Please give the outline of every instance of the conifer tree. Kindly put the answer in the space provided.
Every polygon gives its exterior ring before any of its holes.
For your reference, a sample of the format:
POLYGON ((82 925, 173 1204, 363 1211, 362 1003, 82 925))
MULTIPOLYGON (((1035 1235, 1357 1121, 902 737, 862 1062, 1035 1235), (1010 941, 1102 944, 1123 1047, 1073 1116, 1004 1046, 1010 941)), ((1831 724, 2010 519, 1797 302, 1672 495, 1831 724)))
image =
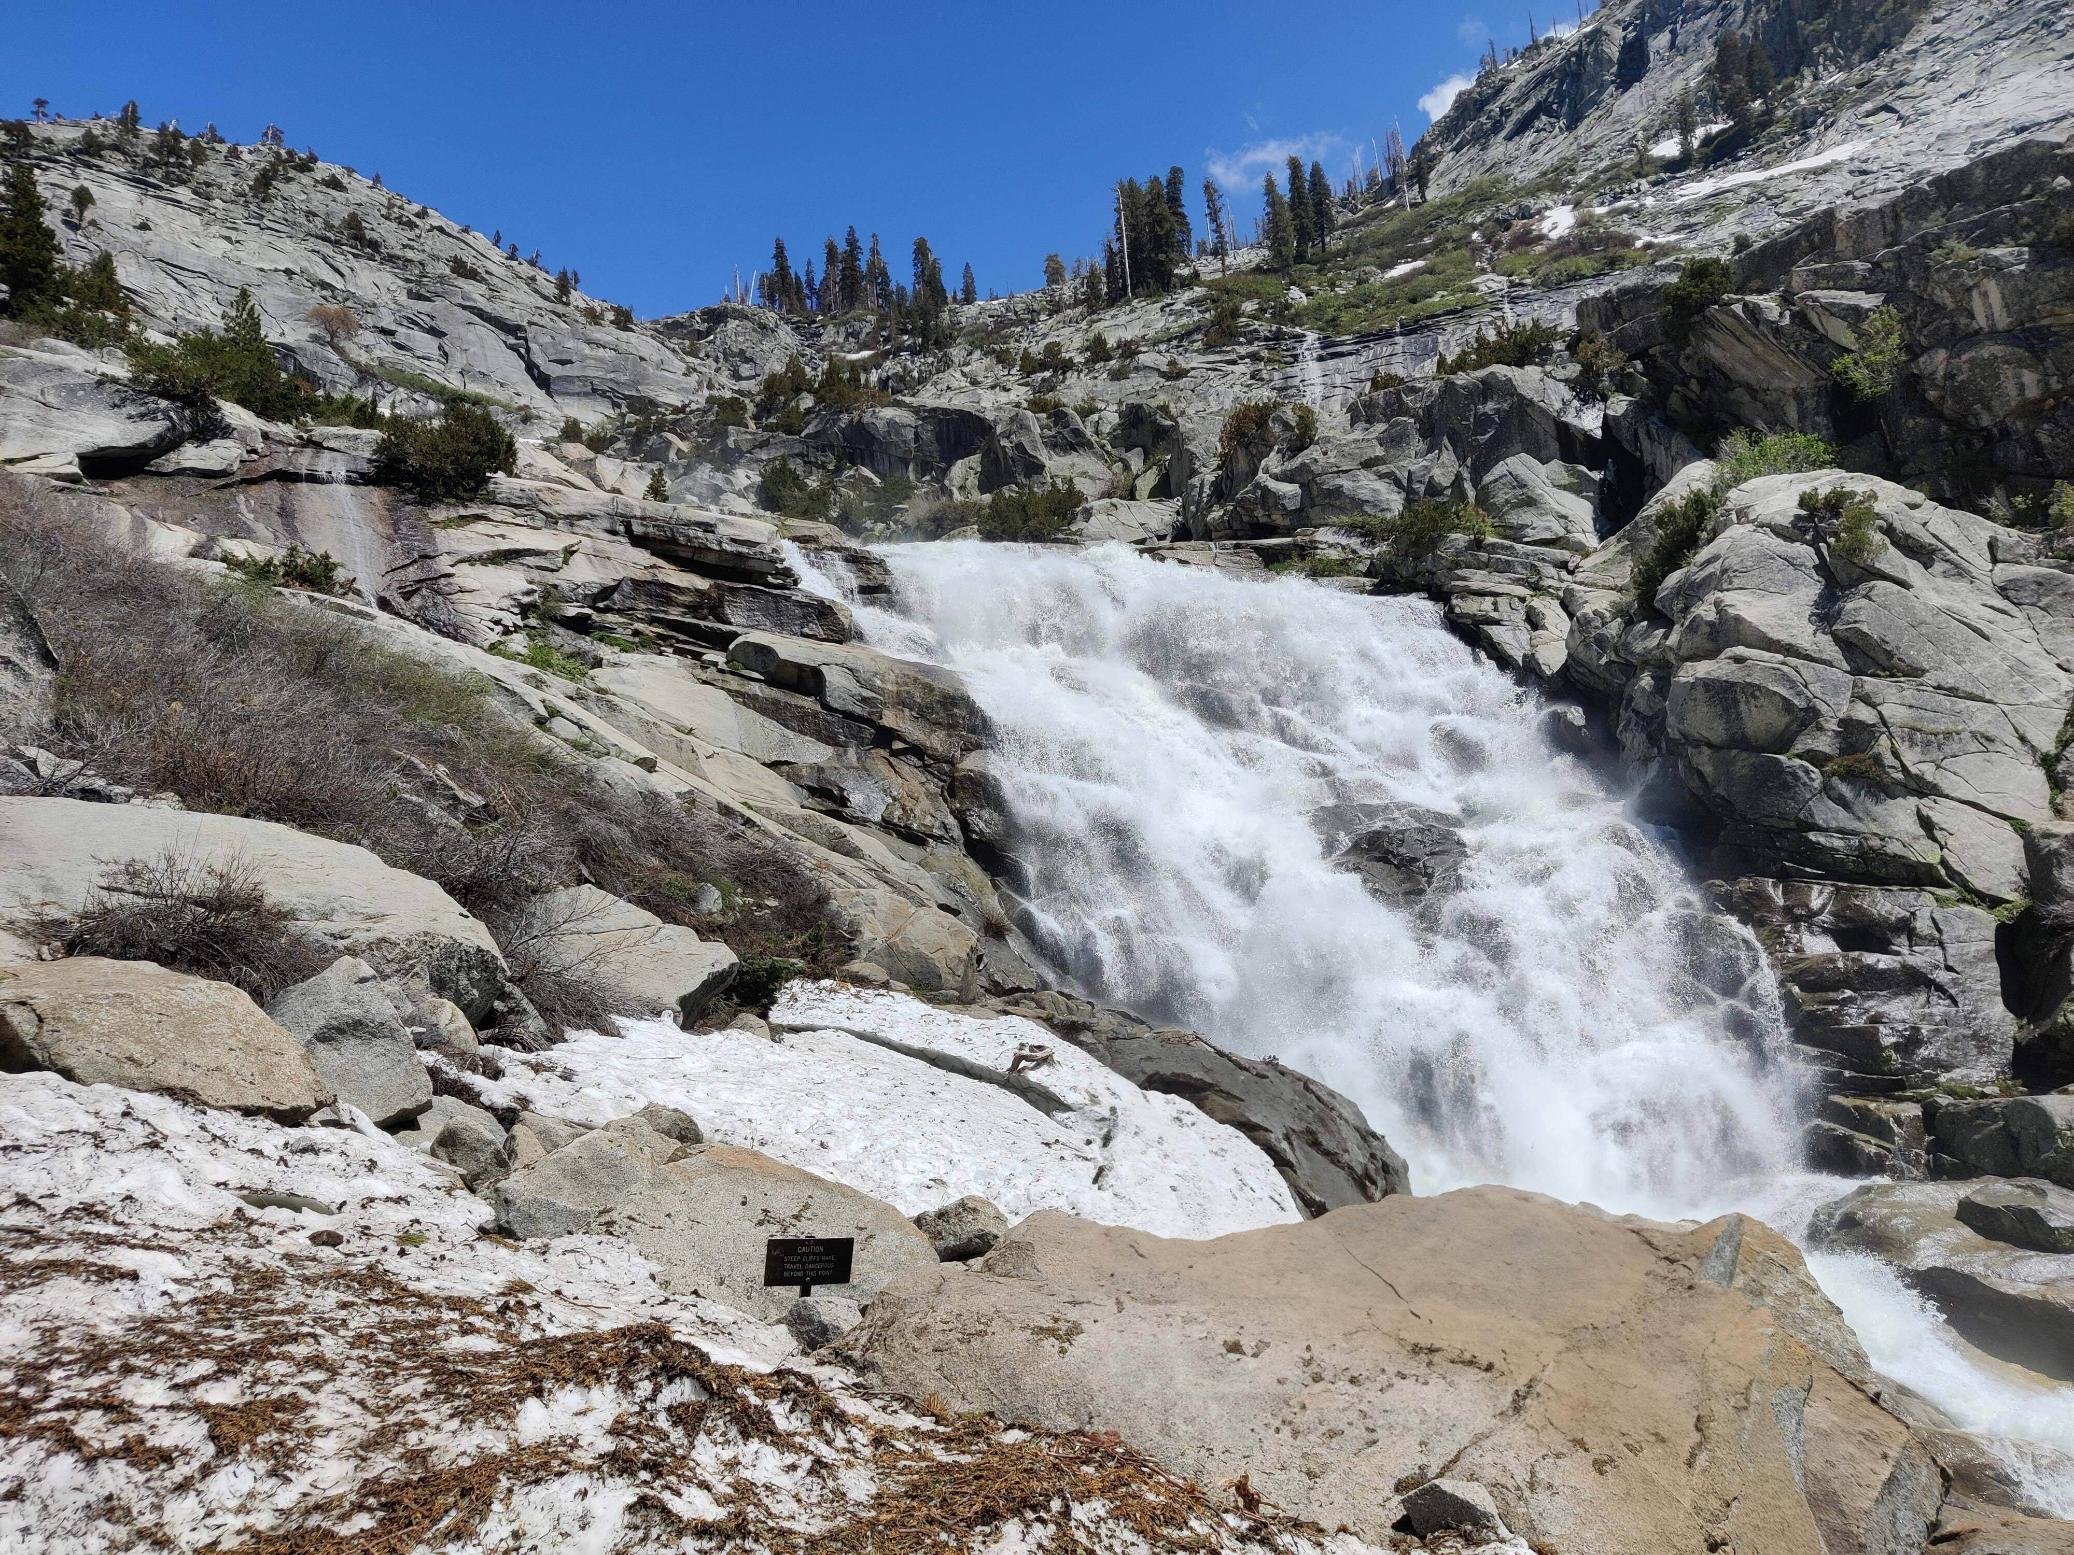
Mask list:
POLYGON ((864 252, 853 224, 847 230, 839 264, 838 299, 837 310, 844 313, 863 307, 865 302, 864 252))
POLYGON ((1749 81, 1749 59, 1741 34, 1733 29, 1721 32, 1716 42, 1714 69, 1715 90, 1720 109, 1738 130, 1747 128, 1752 118, 1752 99, 1749 81))
POLYGON ((1681 90, 1675 104, 1675 124, 1681 155, 1688 162, 1694 157, 1697 144, 1698 119, 1695 101, 1691 88, 1687 86, 1681 90))
POLYGON ((126 142, 134 142, 139 136, 141 129, 141 113, 138 103, 134 100, 128 100, 118 113, 116 124, 119 137, 126 142))
POLYGON ((1183 170, 1178 164, 1168 169, 1164 189, 1165 204, 1168 208, 1170 221, 1174 230, 1176 251, 1185 256, 1194 249, 1194 240, 1190 222, 1185 205, 1185 178, 1183 170))
POLYGON ((1413 148, 1408 165, 1408 174, 1422 201, 1426 199, 1435 157, 1427 140, 1423 135, 1413 148))
POLYGON ((821 309, 821 289, 817 279, 813 263, 810 259, 805 266, 800 286, 802 311, 817 312, 821 309))
POLYGON ((1047 289, 1056 290, 1064 286, 1067 280, 1067 273, 1065 264, 1057 253, 1052 253, 1045 256, 1044 265, 1045 284, 1047 289))
POLYGON ((0 284, 8 288, 3 310, 12 315, 22 315, 38 304, 56 301, 62 275, 57 237, 45 221, 45 206, 35 180, 26 162, 10 163, 0 192, 0 284))
POLYGON ((1286 274, 1294 265, 1296 258, 1295 231, 1290 203, 1278 186, 1273 173, 1268 173, 1264 181, 1265 211, 1263 236, 1267 248, 1270 268, 1286 274))
POLYGON ((662 469, 658 467, 651 472, 644 494, 645 500, 657 502, 669 502, 670 496, 667 481, 662 469))
POLYGON ((1334 226, 1333 198, 1329 182, 1319 161, 1313 160, 1308 177, 1308 193, 1317 245, 1321 251, 1334 226))
POLYGON ((775 238, 771 266, 761 282, 762 298, 766 306, 777 311, 788 311, 793 305, 795 280, 782 236, 775 238))
POLYGON ((977 302, 977 292, 974 274, 971 264, 967 262, 963 267, 959 301, 963 304, 969 305, 977 302))
POLYGON ((864 273, 866 299, 869 306, 885 309, 894 302, 892 280, 890 270, 883 256, 879 235, 874 232, 869 240, 869 251, 864 273))
POLYGON ((1292 238, 1296 260, 1308 259, 1314 243, 1315 233, 1310 205, 1306 174, 1300 157, 1292 155, 1288 158, 1286 198, 1290 214, 1292 238))
POLYGON ((1228 215, 1221 191, 1213 178, 1206 176, 1202 185, 1206 219, 1210 230, 1211 252, 1220 260, 1220 273, 1228 273, 1228 215))
POLYGON ((832 313, 840 309, 840 299, 838 293, 841 262, 840 251, 834 238, 830 236, 825 239, 820 289, 816 304, 817 312, 832 313))

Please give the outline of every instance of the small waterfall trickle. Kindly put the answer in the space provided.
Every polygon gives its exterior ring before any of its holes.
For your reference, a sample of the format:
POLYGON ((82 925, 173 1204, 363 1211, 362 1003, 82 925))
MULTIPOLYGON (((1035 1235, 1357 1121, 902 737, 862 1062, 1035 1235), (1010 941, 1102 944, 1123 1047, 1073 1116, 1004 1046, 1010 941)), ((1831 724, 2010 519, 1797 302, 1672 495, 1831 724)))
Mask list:
POLYGON ((1323 370, 1320 337, 1315 331, 1303 331, 1298 350, 1297 365, 1297 378, 1299 393, 1303 403, 1315 409, 1325 409, 1327 386, 1323 370))

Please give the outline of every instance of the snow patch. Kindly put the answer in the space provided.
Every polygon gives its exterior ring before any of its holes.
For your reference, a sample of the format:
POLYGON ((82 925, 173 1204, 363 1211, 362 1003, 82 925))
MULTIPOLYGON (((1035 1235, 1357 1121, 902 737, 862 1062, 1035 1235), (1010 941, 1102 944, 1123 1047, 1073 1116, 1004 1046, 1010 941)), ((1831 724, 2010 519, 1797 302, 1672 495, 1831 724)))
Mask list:
POLYGON ((884 1200, 910 1216, 971 1193, 989 1198, 1013 1220, 1046 1208, 1173 1237, 1204 1238, 1302 1218, 1289 1188, 1257 1145, 1178 1098, 1144 1091, 1034 1023, 1015 1017, 987 1019, 942 1010, 906 995, 803 981, 787 985, 771 1016, 773 1039, 731 1029, 691 1034, 663 1020, 624 1022, 618 1035, 580 1034, 542 1054, 507 1054, 501 1081, 472 1081, 484 1100, 596 1126, 658 1103, 692 1114, 710 1139, 751 1149, 884 1200))
POLYGON ((1557 206, 1545 213, 1537 222, 1537 229, 1544 238, 1554 239, 1562 237, 1572 231, 1578 222, 1575 205, 1566 203, 1557 206))
POLYGON ((1413 273, 1424 268, 1429 262, 1423 259, 1415 259, 1401 262, 1392 266, 1384 272, 1384 280, 1396 279, 1413 273))
POLYGON ((1672 200, 1681 203, 1711 196, 1728 190, 1820 168, 1848 160, 1862 151, 1868 142, 1862 141, 1847 142, 1819 153, 1778 165, 1751 169, 1696 181, 1672 192, 1672 200))

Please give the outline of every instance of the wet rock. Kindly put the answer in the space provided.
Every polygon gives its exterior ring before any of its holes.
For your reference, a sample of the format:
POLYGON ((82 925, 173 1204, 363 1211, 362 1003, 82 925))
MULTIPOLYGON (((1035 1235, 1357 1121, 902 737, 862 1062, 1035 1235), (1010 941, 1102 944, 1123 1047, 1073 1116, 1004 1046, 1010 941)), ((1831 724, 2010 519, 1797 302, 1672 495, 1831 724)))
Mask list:
POLYGON ((1242 1058, 1225 1052, 1192 1033, 1158 1027, 1055 990, 1010 994, 993 1001, 991 1008, 1032 1019, 1142 1088, 1182 1097, 1214 1119, 1240 1131, 1268 1156, 1307 1214, 1315 1216, 1341 1205, 1357 1204, 1411 1191, 1410 1173, 1402 1158, 1369 1126, 1356 1106, 1337 1092, 1279 1063, 1242 1058))
POLYGON ((2074 1280, 2062 1254, 2031 1251, 1984 1237, 1956 1214, 1967 1187, 1949 1183, 1869 1184, 1820 1209, 1809 1223, 1812 1243, 1825 1249, 1869 1252, 1896 1266, 1912 1286, 1935 1303, 1962 1337, 1990 1354, 2061 1380, 2074 1380, 2074 1280))
POLYGON ((1385 902, 1403 904, 1447 888, 1469 855, 1455 816, 1408 803, 1384 801, 1333 805, 1311 813, 1310 822, 1330 851, 1334 866, 1358 874, 1370 892, 1385 902))
POLYGON ((1982 1236, 2017 1247, 2055 1254, 2074 1254, 2074 1192, 2046 1182, 2020 1179, 1987 1184, 1963 1194, 1956 1207, 1956 1218, 1982 1236))
POLYGON ((1807 1130, 1809 1164, 1816 1169, 1848 1176, 1886 1176, 1901 1180, 1921 1179, 1928 1174, 1927 1131, 1920 1103, 1847 1095, 1826 1096, 1807 1130))
POLYGON ((2074 1188, 2074 1093, 1938 1103, 1930 1118, 1935 1150, 1960 1173, 1982 1173, 1995 1176, 2042 1178, 2062 1188, 2074 1188))

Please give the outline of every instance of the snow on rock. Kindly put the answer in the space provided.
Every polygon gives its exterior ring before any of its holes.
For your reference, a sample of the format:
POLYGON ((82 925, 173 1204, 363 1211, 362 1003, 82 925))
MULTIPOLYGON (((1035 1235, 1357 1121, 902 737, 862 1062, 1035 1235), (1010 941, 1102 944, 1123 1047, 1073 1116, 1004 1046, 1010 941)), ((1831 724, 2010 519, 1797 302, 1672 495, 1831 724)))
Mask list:
POLYGON ((925 1416, 829 1367, 771 1370, 795 1351, 784 1331, 660 1289, 643 1259, 612 1237, 573 1237, 520 1246, 477 1231, 486 1209, 439 1166, 379 1134, 300 1129, 39 1073, 0 1077, 0 1418, 0 1550, 35 1555, 259 1549, 497 1552, 681 1552, 934 1547, 947 1467, 976 1487, 955 1515, 983 1507, 965 1548, 1365 1552, 1368 1545, 1292 1525, 1259 1526, 1233 1513, 1228 1494, 1180 1482, 1111 1436, 1006 1430, 984 1416, 925 1416))
POLYGON ((1851 141, 1812 155, 1778 165, 1755 168, 1696 181, 1674 191, 1671 198, 1679 203, 1712 196, 1728 190, 1816 169, 1848 160, 1866 147, 1866 141, 1851 141))
POLYGON ((1413 273, 1425 267, 1428 261, 1421 259, 1412 259, 1395 264, 1384 272, 1384 280, 1396 279, 1413 273))
MULTIPOLYGON (((1648 149, 1650 155, 1658 157, 1670 157, 1680 154, 1684 146, 1679 136, 1674 134, 1651 144, 1648 149)), ((1696 126, 1694 145, 1700 146, 1713 136, 1731 127, 1731 121, 1714 121, 1696 126)))
POLYGON ((690 1113, 710 1140, 747 1147, 891 1203, 910 1216, 973 1193, 992 1201, 1013 1220, 1045 1208, 1170 1236, 1202 1238, 1303 1218, 1285 1182, 1257 1145, 1178 1098, 1143 1091, 1032 1022, 1012 1017, 988 1019, 942 1010, 904 994, 853 989, 835 983, 793 982, 771 1012, 774 1039, 732 1029, 692 1034, 664 1021, 622 1022, 620 1035, 581 1034, 541 1054, 506 1054, 501 1081, 469 1080, 485 1101, 597 1126, 656 1102, 690 1113))
POLYGON ((1562 237, 1574 229, 1578 220, 1575 205, 1566 203, 1555 206, 1541 216, 1537 222, 1537 230, 1546 238, 1553 239, 1562 237))

